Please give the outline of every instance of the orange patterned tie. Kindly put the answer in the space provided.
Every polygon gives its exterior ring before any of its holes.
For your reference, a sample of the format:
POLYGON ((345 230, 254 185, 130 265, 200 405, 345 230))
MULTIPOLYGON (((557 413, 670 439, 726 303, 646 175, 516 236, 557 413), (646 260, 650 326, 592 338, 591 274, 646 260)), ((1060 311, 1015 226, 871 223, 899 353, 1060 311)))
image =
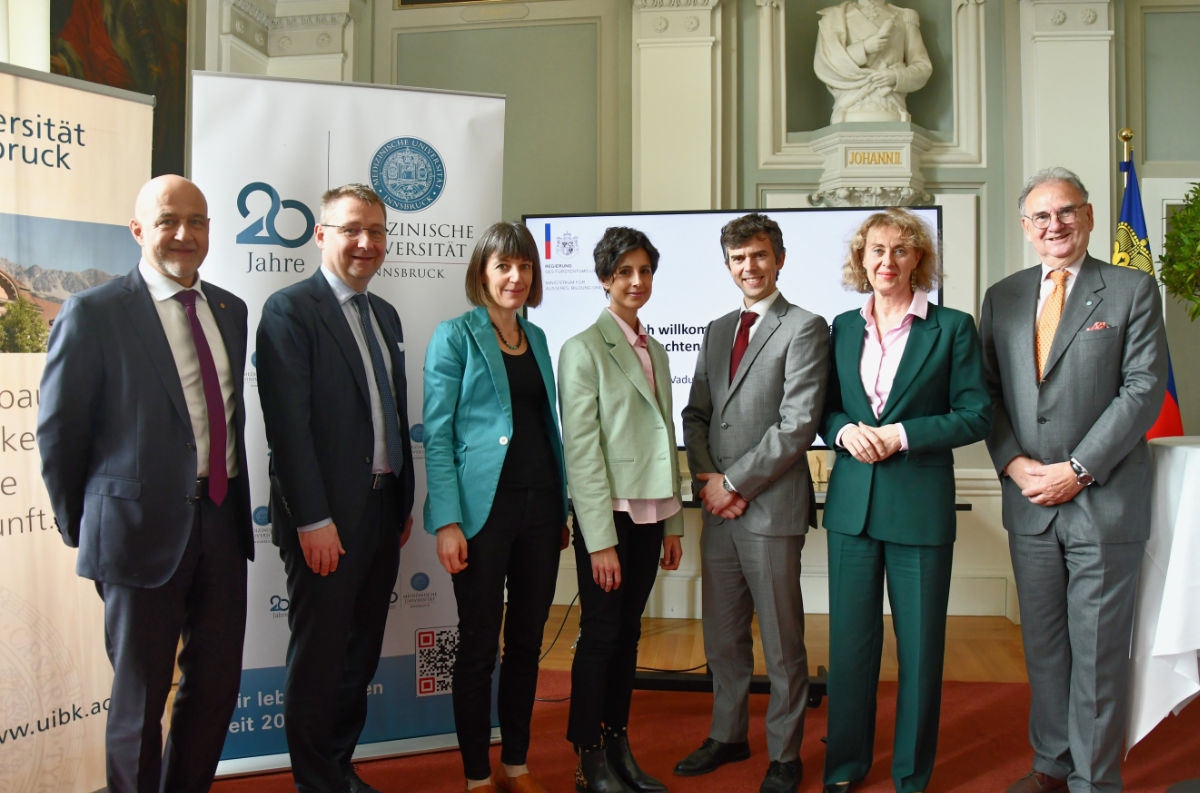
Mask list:
POLYGON ((1066 269, 1057 269, 1049 273, 1054 282, 1054 288, 1045 303, 1038 319, 1036 333, 1036 353, 1038 381, 1042 380, 1043 371, 1048 358, 1056 330, 1062 315, 1065 298, 1066 284, 1069 273, 1066 269))

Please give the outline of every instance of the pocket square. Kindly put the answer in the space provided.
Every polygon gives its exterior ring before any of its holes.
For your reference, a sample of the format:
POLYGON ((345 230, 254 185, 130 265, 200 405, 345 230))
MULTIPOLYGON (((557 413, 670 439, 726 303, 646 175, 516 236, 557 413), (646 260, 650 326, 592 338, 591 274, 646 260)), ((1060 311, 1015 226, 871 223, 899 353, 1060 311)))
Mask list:
POLYGON ((1106 322, 1102 321, 1098 321, 1086 329, 1086 331, 1092 331, 1106 329, 1110 326, 1106 322))

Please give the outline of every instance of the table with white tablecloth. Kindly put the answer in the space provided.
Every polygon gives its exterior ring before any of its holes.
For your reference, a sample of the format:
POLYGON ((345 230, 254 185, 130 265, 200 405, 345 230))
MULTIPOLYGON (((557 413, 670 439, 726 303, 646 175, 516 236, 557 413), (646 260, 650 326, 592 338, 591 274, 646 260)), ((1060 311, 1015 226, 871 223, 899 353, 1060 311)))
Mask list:
POLYGON ((1200 527, 1200 436, 1155 439, 1150 442, 1153 471, 1151 526, 1140 575, 1131 654, 1130 708, 1126 736, 1127 750, 1148 734, 1168 713, 1181 711, 1200 691, 1200 527))

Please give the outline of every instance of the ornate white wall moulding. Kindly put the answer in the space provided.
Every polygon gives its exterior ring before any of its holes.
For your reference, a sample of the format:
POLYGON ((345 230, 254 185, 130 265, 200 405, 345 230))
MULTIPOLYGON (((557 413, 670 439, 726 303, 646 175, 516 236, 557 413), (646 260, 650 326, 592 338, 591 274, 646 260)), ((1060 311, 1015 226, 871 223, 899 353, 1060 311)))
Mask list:
POLYGON ((227 33, 262 54, 268 56, 323 55, 342 52, 343 32, 352 19, 348 13, 299 14, 278 16, 267 12, 252 0, 227 0, 230 21, 227 33))
MULTIPOLYGON (((952 130, 945 141, 916 129, 913 134, 928 147, 921 164, 930 167, 982 167, 986 165, 985 150, 986 109, 984 104, 985 20, 985 0, 947 0, 950 6, 952 41, 950 64, 934 64, 935 70, 951 69, 954 100, 952 130)), ((788 140, 787 118, 786 31, 785 9, 780 0, 755 0, 758 10, 758 166, 765 169, 821 168, 825 159, 816 151, 815 140, 794 143, 788 140)), ((821 131, 828 134, 835 125, 821 131)))

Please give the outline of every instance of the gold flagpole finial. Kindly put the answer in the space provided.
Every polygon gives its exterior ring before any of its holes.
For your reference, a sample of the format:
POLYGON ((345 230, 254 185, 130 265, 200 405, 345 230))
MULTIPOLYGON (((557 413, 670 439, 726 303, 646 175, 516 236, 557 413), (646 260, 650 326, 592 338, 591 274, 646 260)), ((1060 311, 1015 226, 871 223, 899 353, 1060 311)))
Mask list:
MULTIPOLYGON (((1123 150, 1122 161, 1127 163, 1131 158, 1131 149, 1130 142, 1134 136, 1132 129, 1125 127, 1120 129, 1117 135, 1118 139, 1122 141, 1123 150)), ((1123 182, 1126 187, 1128 183, 1128 175, 1126 172, 1123 176, 1123 182)))

